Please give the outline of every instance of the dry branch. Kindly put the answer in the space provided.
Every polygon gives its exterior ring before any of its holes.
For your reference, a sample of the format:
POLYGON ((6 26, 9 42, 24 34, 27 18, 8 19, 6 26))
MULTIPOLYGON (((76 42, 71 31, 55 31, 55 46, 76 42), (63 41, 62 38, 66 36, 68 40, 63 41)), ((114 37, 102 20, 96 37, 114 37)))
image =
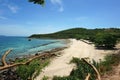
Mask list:
POLYGON ((100 74, 94 65, 90 64, 86 59, 82 58, 83 60, 84 61, 93 68, 97 75, 98 80, 101 80, 100 74))
POLYGON ((6 57, 12 50, 8 50, 8 52, 7 50, 3 56, 2 57, 2 61, 1 59, 2 65, 1 67, 0 65, 0 70, 2 70, 10 68, 21 65, 24 65, 29 63, 33 60, 43 56, 47 56, 51 54, 48 53, 40 54, 29 59, 25 62, 15 63, 11 64, 7 64, 5 59, 6 57))
POLYGON ((90 73, 88 73, 88 74, 85 79, 85 80, 89 80, 90 76, 90 73))
POLYGON ((2 57, 1 61, 3 65, 3 66, 7 66, 6 60, 5 60, 7 55, 13 50, 11 49, 7 51, 6 51, 4 55, 2 57))

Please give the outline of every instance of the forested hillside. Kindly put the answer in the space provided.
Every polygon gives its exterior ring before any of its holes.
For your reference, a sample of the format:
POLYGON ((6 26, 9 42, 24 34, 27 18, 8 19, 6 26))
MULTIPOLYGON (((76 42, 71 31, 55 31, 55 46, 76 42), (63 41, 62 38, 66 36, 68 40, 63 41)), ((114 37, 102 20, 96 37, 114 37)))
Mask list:
POLYGON ((106 28, 100 29, 92 29, 78 28, 72 28, 74 29, 70 29, 57 32, 49 34, 34 34, 29 37, 30 38, 42 38, 57 39, 66 39, 70 38, 83 39, 88 40, 94 43, 96 47, 100 47, 113 48, 116 44, 119 40, 120 42, 120 29, 118 28, 112 28, 104 29, 106 28))
POLYGON ((92 29, 78 28, 72 28, 74 29, 69 29, 57 32, 49 34, 34 34, 29 37, 30 38, 48 38, 63 39, 71 38, 82 39, 88 39, 92 40, 95 36, 96 34, 101 33, 109 33, 113 35, 118 38, 120 38, 120 29, 116 28, 102 29, 92 29))

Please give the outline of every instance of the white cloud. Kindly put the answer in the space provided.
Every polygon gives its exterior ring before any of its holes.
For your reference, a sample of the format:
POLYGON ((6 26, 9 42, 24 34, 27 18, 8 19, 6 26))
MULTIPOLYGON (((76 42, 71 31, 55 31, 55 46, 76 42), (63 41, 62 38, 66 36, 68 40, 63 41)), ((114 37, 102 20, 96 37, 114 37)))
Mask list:
POLYGON ((56 4, 62 4, 62 1, 60 0, 51 0, 52 3, 54 4, 58 3, 56 4))
POLYGON ((7 5, 7 6, 13 13, 17 13, 17 12, 19 8, 16 6, 11 5, 7 5))
POLYGON ((0 16, 0 19, 5 19, 3 20, 7 19, 9 19, 3 16, 0 16))
MULTIPOLYGON (((0 0, 1 5, 0 6, 6 7, 4 8, 7 9, 5 8, 9 9, 12 13, 17 13, 19 9, 19 7, 15 4, 11 2, 8 0, 0 0)), ((4 10, 5 9, 1 10, 4 11, 4 10)))
POLYGON ((50 0, 52 4, 56 5, 60 6, 59 7, 58 11, 61 12, 65 11, 64 10, 62 0, 50 0))

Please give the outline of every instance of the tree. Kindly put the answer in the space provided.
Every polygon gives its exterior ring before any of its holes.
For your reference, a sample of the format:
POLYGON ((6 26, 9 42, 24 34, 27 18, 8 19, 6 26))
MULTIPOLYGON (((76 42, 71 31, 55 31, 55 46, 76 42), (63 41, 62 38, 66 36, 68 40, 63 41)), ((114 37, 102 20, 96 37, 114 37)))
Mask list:
POLYGON ((101 47, 112 48, 115 46, 117 38, 116 40, 116 38, 113 34, 109 33, 97 33, 95 37, 95 44, 97 47, 101 47))
POLYGON ((45 2, 45 0, 29 0, 29 2, 33 2, 34 4, 38 4, 43 5, 45 2))

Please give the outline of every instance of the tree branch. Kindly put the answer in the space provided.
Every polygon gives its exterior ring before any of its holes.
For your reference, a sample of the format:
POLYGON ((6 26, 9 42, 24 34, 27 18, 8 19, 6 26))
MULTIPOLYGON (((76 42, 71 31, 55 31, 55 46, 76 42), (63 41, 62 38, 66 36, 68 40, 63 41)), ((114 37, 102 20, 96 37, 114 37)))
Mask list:
POLYGON ((44 57, 43 56, 45 57, 50 55, 52 55, 48 53, 40 54, 29 59, 25 62, 15 63, 11 64, 7 64, 5 59, 6 57, 12 50, 7 50, 9 51, 6 51, 4 55, 2 57, 2 61, 1 61, 3 65, 1 67, 0 65, 0 70, 8 69, 9 68, 21 65, 24 65, 30 63, 31 61, 40 57, 44 57))
POLYGON ((90 64, 86 59, 82 58, 83 60, 84 61, 93 68, 97 75, 98 80, 101 80, 100 74, 94 65, 90 64))
POLYGON ((3 65, 3 66, 7 66, 7 64, 6 60, 5 60, 7 55, 13 50, 11 49, 5 52, 5 53, 2 57, 1 61, 3 65))
POLYGON ((85 79, 85 80, 89 80, 90 76, 90 73, 88 73, 88 74, 85 79))

